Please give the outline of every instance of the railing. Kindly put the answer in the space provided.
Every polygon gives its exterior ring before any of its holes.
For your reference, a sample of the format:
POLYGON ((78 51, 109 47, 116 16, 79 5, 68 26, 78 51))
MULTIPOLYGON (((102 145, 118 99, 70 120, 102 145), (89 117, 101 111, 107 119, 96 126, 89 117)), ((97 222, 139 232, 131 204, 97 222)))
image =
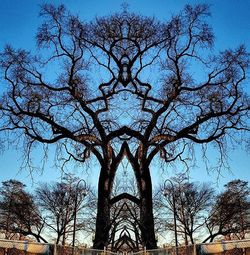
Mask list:
POLYGON ((174 247, 169 247, 153 250, 144 250, 137 252, 121 252, 115 253, 106 249, 102 250, 91 249, 84 247, 74 247, 50 244, 39 243, 24 241, 8 240, 4 239, 0 239, 0 255, 207 255, 211 254, 216 255, 250 255, 250 239, 241 240, 225 241, 211 243, 190 245, 177 247, 177 249, 174 247))
POLYGON ((39 255, 40 254, 49 255, 52 253, 53 247, 51 244, 38 243, 25 241, 12 240, 0 239, 0 255, 12 255, 35 254, 39 255))

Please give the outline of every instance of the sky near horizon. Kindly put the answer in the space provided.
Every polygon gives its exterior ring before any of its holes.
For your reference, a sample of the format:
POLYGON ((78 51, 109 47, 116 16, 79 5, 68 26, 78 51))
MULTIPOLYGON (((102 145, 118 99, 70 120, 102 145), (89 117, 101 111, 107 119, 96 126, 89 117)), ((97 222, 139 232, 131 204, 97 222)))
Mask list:
MULTIPOLYGON (((210 7, 212 16, 209 18, 209 22, 213 28, 215 35, 215 44, 216 50, 222 50, 228 48, 234 48, 241 44, 245 44, 250 53, 250 0, 213 0, 199 1, 169 0, 127 0, 130 11, 147 16, 153 16, 157 19, 162 20, 168 20, 172 14, 178 13, 187 3, 193 4, 202 3, 207 3, 210 7)), ((78 14, 82 20, 90 20, 98 16, 107 15, 121 10, 121 6, 124 0, 56 0, 52 1, 32 0, 0 0, 0 52, 6 44, 10 44, 17 48, 34 49, 35 45, 35 36, 37 27, 41 24, 41 20, 38 15, 40 7, 43 3, 64 4, 74 14, 78 14)), ((190 173, 191 180, 196 181, 209 181, 217 184, 218 188, 227 182, 233 179, 239 178, 250 182, 250 155, 244 149, 239 146, 234 152, 230 153, 230 158, 231 173, 226 170, 222 172, 217 180, 218 174, 214 173, 207 174, 202 163, 198 158, 197 165, 190 173)), ((45 166, 45 172, 41 175, 34 173, 32 179, 26 170, 19 171, 21 164, 21 154, 9 146, 0 156, 0 182, 12 178, 20 180, 29 186, 34 180, 34 183, 41 181, 59 180, 61 175, 60 171, 54 169, 53 164, 49 163, 45 166)), ((96 182, 97 176, 88 170, 88 179, 92 182, 96 182)), ((161 174, 153 174, 153 180, 156 182, 162 178, 161 174)), ((170 177, 175 171, 170 171, 163 178, 170 177)))

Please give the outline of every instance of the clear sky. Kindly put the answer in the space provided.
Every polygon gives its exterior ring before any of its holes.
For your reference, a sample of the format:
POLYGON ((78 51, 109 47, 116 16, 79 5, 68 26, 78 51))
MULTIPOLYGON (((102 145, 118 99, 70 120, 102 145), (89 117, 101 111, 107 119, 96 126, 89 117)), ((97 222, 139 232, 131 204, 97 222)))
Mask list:
MULTIPOLYGON (((38 14, 40 5, 44 3, 63 4, 73 13, 77 13, 82 19, 90 20, 97 16, 106 15, 121 9, 122 0, 60 0, 47 1, 37 0, 0 0, 0 49, 2 49, 6 43, 11 44, 16 47, 21 47, 27 49, 32 49, 35 45, 34 39, 36 30, 41 21, 38 14)), ((169 0, 127 0, 130 10, 145 15, 153 16, 161 20, 168 20, 171 15, 176 13, 183 8, 185 4, 206 3, 210 5, 212 16, 209 21, 213 28, 216 38, 215 44, 218 50, 237 46, 238 45, 244 43, 250 52, 250 0, 221 0, 199 1, 169 0)), ((32 181, 27 171, 18 172, 22 161, 20 160, 21 154, 11 148, 6 148, 5 152, 0 155, 0 181, 12 178, 18 179, 27 184, 32 181)), ((250 181, 250 156, 242 148, 238 148, 235 152, 231 153, 231 160, 230 162, 232 173, 225 171, 219 179, 219 186, 232 179, 239 178, 250 181)), ((201 181, 216 181, 217 173, 207 175, 202 164, 198 162, 198 166, 189 173, 194 180, 201 181)), ((35 182, 42 180, 54 180, 60 177, 59 171, 55 170, 51 162, 46 165, 44 174, 41 176, 34 173, 33 177, 35 182)), ((96 176, 89 171, 89 180, 97 180, 96 176)), ((155 181, 163 177, 157 173, 154 177, 155 181)), ((169 177, 174 173, 170 172, 169 177)))

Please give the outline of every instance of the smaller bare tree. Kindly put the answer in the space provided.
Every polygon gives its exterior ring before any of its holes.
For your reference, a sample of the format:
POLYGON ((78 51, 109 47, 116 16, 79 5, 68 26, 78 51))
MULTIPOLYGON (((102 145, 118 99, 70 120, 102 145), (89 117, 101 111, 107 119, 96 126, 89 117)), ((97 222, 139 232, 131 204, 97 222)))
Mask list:
POLYGON ((203 229, 205 222, 207 216, 212 202, 214 197, 214 189, 207 184, 198 184, 193 182, 189 182, 181 177, 177 177, 173 179, 173 186, 168 184, 167 186, 160 188, 155 197, 155 202, 156 220, 159 232, 165 231, 167 230, 174 231, 174 223, 173 218, 175 213, 177 224, 177 229, 179 240, 183 240, 187 246, 189 243, 194 244, 196 238, 199 234, 201 229, 203 229), (174 201, 175 203, 175 210, 174 207, 174 201))
POLYGON ((250 190, 248 186, 248 182, 240 180, 235 180, 231 181, 225 185, 225 190, 215 197, 215 191, 211 186, 204 184, 191 183, 186 181, 179 177, 173 179, 173 186, 169 185, 163 188, 161 187, 155 192, 154 205, 156 228, 156 233, 165 235, 167 230, 174 231, 173 215, 175 212, 177 223, 178 241, 185 241, 185 244, 194 243, 198 238, 200 242, 212 242, 216 237, 223 236, 230 239, 233 238, 244 239, 250 228, 250 203, 249 198, 250 190), (174 212, 173 197, 175 201, 175 210, 174 212))
POLYGON ((250 193, 250 189, 248 186, 248 182, 240 180, 233 180, 225 185, 225 191, 218 195, 214 204, 212 208, 208 219, 206 223, 207 228, 209 235, 204 241, 205 242, 209 241, 211 242, 218 236, 222 235, 228 238, 235 237, 238 239, 244 239, 246 234, 246 233, 250 231, 250 202, 249 198, 250 193))
POLYGON ((51 184, 45 183, 40 185, 36 190, 36 196, 37 202, 42 212, 45 222, 47 228, 56 235, 56 242, 57 244, 61 243, 63 245, 72 240, 73 231, 77 232, 80 230, 84 230, 86 226, 85 221, 87 216, 85 210, 87 206, 87 201, 85 198, 87 194, 87 187, 84 187, 82 183, 78 182, 78 186, 76 183, 77 179, 73 178, 68 178, 63 181, 51 184), (77 220, 76 224, 75 229, 73 227, 75 218, 75 214, 77 214, 77 220))
POLYGON ((22 182, 15 180, 9 180, 3 182, 0 191, 0 211, 1 215, 0 222, 0 228, 4 233, 6 239, 18 238, 22 238, 22 236, 33 236, 39 242, 47 242, 45 238, 41 234, 44 227, 44 223, 38 208, 35 203, 32 195, 25 191, 25 186, 22 182))

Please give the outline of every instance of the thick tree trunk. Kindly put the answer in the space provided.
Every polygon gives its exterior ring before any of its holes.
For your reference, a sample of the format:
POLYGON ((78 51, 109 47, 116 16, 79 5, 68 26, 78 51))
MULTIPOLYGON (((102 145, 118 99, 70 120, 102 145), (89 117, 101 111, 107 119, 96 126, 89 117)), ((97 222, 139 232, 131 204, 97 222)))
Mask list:
POLYGON ((157 242, 155 237, 154 224, 153 210, 152 195, 152 185, 150 173, 148 168, 144 168, 140 176, 137 177, 137 181, 139 186, 140 194, 140 215, 141 233, 143 245, 148 249, 156 249, 157 247, 157 242))
POLYGON ((112 186, 111 182, 114 180, 108 175, 109 170, 105 167, 102 167, 99 178, 98 189, 98 199, 97 210, 96 227, 95 238, 93 244, 93 248, 98 249, 103 249, 108 245, 109 241, 110 221, 110 195, 111 191, 110 187, 112 186))

